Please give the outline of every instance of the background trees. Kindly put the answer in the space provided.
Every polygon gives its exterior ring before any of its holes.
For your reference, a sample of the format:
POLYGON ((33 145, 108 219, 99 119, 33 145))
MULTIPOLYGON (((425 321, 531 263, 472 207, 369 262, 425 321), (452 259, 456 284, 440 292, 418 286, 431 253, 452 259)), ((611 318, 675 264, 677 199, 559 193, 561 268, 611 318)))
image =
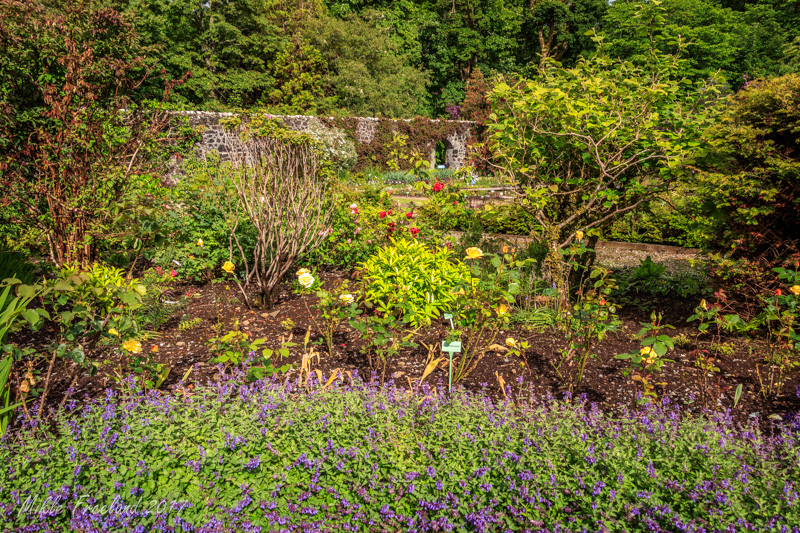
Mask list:
MULTIPOLYGON (((447 105, 461 105, 466 95, 466 82, 478 67, 488 80, 495 74, 534 77, 547 57, 568 66, 596 50, 586 31, 606 32, 613 56, 636 61, 654 45, 663 53, 674 52, 677 39, 691 43, 684 56, 683 73, 693 79, 704 79, 719 69, 732 89, 739 89, 747 79, 797 72, 800 17, 796 3, 773 0, 663 0, 659 2, 588 0, 285 0, 104 0, 105 4, 129 15, 143 46, 152 48, 145 57, 174 80, 191 71, 192 75, 175 93, 175 100, 193 108, 267 107, 279 112, 332 113, 339 112, 408 117, 420 114, 432 117, 447 116, 447 105), (669 13, 669 24, 658 43, 651 43, 639 30, 642 19, 659 14, 669 13)), ((160 84, 146 81, 137 90, 139 95, 154 98, 160 94, 160 84)))

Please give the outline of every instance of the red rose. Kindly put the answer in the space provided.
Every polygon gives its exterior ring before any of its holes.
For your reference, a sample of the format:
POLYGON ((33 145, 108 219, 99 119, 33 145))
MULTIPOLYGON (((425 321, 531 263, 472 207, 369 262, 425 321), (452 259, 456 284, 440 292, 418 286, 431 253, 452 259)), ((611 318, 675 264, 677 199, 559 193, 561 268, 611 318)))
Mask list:
POLYGON ((458 201, 456 200, 454 200, 453 205, 456 206, 458 205, 458 201))
POLYGON ((407 218, 410 219, 413 217, 413 213, 411 212, 407 213, 406 214, 407 218))
POLYGON ((776 295, 779 296, 783 293, 782 292, 781 289, 777 289, 775 292, 776 295))
POLYGON ((410 228, 410 230, 409 230, 412 236, 412 237, 416 238, 420 230, 417 228, 410 228))
POLYGON ((433 186, 433 192, 439 193, 444 187, 444 184, 441 183, 437 181, 433 186))
POLYGON ((385 218, 387 215, 386 211, 381 211, 379 214, 380 218, 385 218))

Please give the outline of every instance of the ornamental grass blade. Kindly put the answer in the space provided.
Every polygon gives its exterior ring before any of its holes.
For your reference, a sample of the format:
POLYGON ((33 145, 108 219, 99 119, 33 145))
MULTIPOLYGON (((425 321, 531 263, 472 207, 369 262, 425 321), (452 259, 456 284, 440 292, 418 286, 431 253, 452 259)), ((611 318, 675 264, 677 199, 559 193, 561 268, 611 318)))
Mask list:
POLYGON ((447 359, 444 357, 440 357, 430 362, 428 365, 427 365, 419 382, 421 384, 428 375, 433 372, 436 368, 441 362, 447 359))
POLYGON ((508 399, 505 389, 506 383, 503 377, 496 371, 495 370, 495 375, 500 386, 501 391, 503 395, 506 400, 508 399))
MULTIPOLYGON (((323 389, 327 389, 333 382, 336 378, 339 372, 339 369, 334 369, 331 375, 323 387, 323 389)), ((320 375, 321 377, 321 372, 320 375)))

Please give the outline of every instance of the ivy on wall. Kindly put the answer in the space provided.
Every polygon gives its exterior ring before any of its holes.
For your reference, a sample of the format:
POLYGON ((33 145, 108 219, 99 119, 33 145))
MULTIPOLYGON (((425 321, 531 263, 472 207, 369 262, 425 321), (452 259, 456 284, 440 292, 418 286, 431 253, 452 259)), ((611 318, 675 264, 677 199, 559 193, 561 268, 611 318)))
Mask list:
MULTIPOLYGON (((409 154, 420 154, 424 159, 428 159, 437 142, 442 141, 454 134, 472 130, 472 135, 477 135, 476 128, 481 126, 472 123, 434 120, 423 117, 417 117, 409 121, 390 119, 377 119, 373 138, 369 143, 358 142, 356 133, 361 119, 354 117, 323 117, 319 118, 327 127, 336 127, 342 129, 354 142, 358 156, 358 160, 352 171, 358 171, 368 168, 388 169, 387 162, 390 157, 390 145, 395 135, 404 135, 408 137, 406 143, 409 154)), ((405 169, 410 169, 413 161, 410 159, 403 162, 405 169)))

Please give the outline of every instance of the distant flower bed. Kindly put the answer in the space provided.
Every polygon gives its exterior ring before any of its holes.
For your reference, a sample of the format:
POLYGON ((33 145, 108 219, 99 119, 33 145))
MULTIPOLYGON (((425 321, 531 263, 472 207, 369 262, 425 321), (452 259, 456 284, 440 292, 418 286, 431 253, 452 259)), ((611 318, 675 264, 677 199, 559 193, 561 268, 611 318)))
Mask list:
POLYGON ((590 405, 521 397, 500 405, 485 396, 424 388, 418 394, 373 383, 333 384, 306 389, 295 383, 260 382, 241 386, 241 376, 224 376, 220 385, 187 395, 108 396, 88 403, 70 402, 57 416, 57 432, 25 430, 7 435, 0 447, 0 524, 4 531, 466 531, 796 531, 800 522, 797 420, 770 437, 755 428, 736 428, 725 413, 699 418, 682 417, 677 407, 663 405, 616 415, 605 414, 590 405))

